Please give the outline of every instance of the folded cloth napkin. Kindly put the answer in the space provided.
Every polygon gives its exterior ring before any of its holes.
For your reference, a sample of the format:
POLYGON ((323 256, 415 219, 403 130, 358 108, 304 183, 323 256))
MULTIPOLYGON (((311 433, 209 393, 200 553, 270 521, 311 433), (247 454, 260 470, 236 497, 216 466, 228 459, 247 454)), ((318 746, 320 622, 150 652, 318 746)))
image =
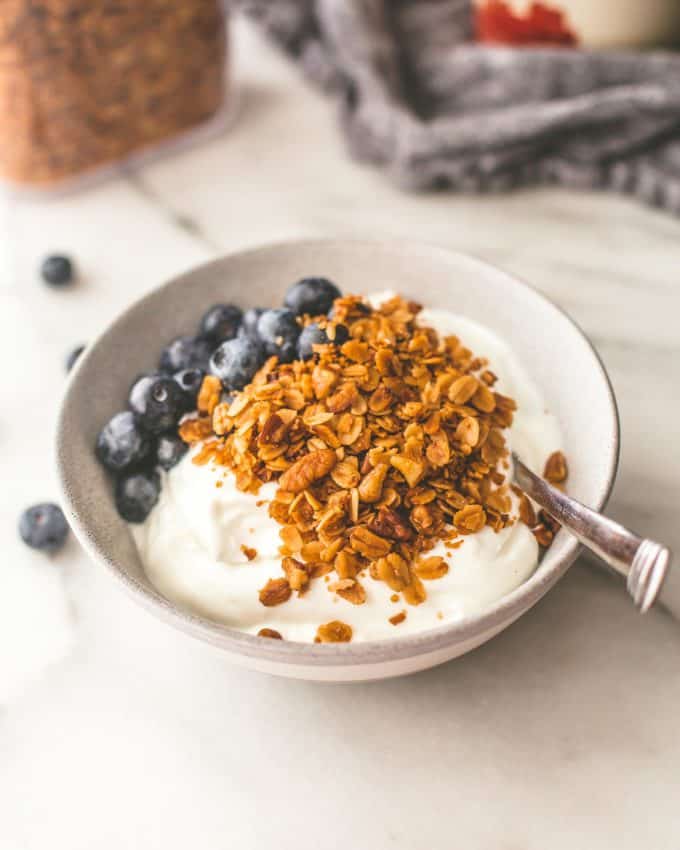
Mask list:
POLYGON ((519 185, 555 183, 578 188, 608 188, 633 194, 646 202, 680 214, 680 54, 595 52, 562 48, 512 48, 471 44, 472 14, 469 0, 233 0, 233 4, 255 18, 263 30, 301 65, 308 77, 341 100, 343 128, 354 156, 382 167, 400 184, 411 189, 447 188, 471 191, 503 191, 519 185))

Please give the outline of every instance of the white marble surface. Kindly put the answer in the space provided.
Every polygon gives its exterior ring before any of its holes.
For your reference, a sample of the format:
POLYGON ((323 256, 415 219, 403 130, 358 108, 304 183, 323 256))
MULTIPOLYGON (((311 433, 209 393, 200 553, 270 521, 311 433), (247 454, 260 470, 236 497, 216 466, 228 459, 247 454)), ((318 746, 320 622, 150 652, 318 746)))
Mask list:
POLYGON ((680 524, 676 521, 680 456, 676 444, 680 361, 680 223, 620 198, 544 190, 491 198, 403 195, 373 171, 346 159, 329 104, 308 88, 285 62, 240 26, 236 37, 240 111, 232 131, 200 148, 74 196, 48 202, 1 200, 0 350, 3 366, 0 435, 0 844, 1 850, 116 850, 185 848, 398 848, 437 850, 458 846, 494 850, 677 848, 680 831, 680 626, 662 611, 638 618, 619 583, 581 562, 540 605, 506 633, 466 658, 416 677, 373 685, 325 686, 281 681, 227 667, 217 652, 181 636, 137 608, 91 565, 73 541, 52 561, 26 550, 16 538, 15 523, 22 506, 54 495, 50 430, 64 382, 62 359, 71 345, 92 337, 128 302, 170 275, 223 251, 277 238, 329 234, 418 238, 469 251, 523 276, 569 311, 591 336, 610 371, 621 407, 624 454, 610 514, 680 549, 680 524), (41 257, 57 248, 77 257, 83 280, 69 293, 50 293, 35 276, 41 257))

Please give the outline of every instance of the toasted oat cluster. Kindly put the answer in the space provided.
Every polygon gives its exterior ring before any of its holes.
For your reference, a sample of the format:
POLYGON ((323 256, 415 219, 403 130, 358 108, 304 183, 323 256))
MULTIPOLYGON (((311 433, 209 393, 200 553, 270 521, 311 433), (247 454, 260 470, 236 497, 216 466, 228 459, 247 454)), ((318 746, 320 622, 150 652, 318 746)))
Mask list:
MULTIPOLYGON (((419 305, 396 297, 373 309, 357 296, 337 299, 332 320, 316 318, 330 342, 314 346, 313 358, 282 364, 274 357, 267 361, 248 386, 228 403, 220 401, 221 387, 218 378, 206 376, 198 400, 199 415, 182 423, 179 434, 187 443, 203 442, 193 462, 220 465, 232 471, 239 489, 256 494, 262 482, 277 481, 279 488, 268 512, 280 525, 282 574, 259 590, 263 606, 276 606, 307 590, 311 581, 325 575, 329 591, 355 606, 366 602, 365 578, 381 581, 409 605, 418 605, 427 598, 424 582, 439 579, 448 572, 447 560, 427 554, 440 539, 452 550, 458 546, 457 536, 473 534, 488 526, 497 531, 513 522, 511 498, 504 471, 509 465, 504 430, 511 426, 516 402, 494 390, 496 379, 485 360, 477 357, 454 336, 440 337, 433 329, 416 324, 419 305), (346 327, 341 345, 334 344, 336 326, 346 327)), ((351 629, 338 621, 319 628, 316 641, 334 642, 350 640, 351 629)), ((394 616, 395 625, 406 617, 394 616)))

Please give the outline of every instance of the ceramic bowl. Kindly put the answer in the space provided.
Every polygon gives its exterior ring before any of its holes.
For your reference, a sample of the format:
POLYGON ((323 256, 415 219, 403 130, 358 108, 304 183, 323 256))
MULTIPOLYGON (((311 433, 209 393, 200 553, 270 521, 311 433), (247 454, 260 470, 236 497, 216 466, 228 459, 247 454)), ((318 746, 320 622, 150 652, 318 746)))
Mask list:
POLYGON ((533 575, 521 586, 478 615, 419 634, 376 642, 324 645, 269 640, 236 631, 185 610, 161 596, 147 580, 126 524, 118 517, 113 503, 111 482, 93 455, 97 432, 113 413, 124 407, 128 389, 134 376, 156 361, 163 343, 178 335, 192 332, 208 304, 228 300, 244 306, 279 304, 288 285, 300 277, 318 273, 337 281, 345 292, 368 293, 389 288, 429 306, 452 309, 486 325, 511 345, 540 387, 551 410, 559 417, 570 464, 569 493, 598 511, 604 507, 615 479, 618 455, 618 420, 615 400, 602 363, 580 329, 552 303, 516 278, 468 256, 421 244, 339 240, 318 240, 275 244, 226 256, 176 277, 125 310, 87 350, 72 373, 59 416, 56 449, 63 508, 79 541, 94 560, 103 565, 140 604, 178 629, 220 647, 228 659, 258 670, 296 678, 337 681, 378 679, 422 670, 466 653, 496 635, 534 605, 563 576, 578 554, 578 543, 564 530, 558 534, 533 575))

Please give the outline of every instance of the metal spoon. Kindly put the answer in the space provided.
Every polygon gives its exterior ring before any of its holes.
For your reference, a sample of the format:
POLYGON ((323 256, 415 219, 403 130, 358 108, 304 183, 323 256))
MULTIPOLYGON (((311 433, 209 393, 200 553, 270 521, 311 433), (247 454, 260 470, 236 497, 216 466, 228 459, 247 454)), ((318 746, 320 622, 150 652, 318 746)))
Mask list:
POLYGON ((617 572, 626 578, 628 591, 640 612, 645 613, 656 600, 671 562, 671 552, 667 547, 648 539, 642 539, 619 524, 599 514, 566 495, 535 474, 513 452, 514 484, 576 537, 583 545, 596 554, 617 572))

